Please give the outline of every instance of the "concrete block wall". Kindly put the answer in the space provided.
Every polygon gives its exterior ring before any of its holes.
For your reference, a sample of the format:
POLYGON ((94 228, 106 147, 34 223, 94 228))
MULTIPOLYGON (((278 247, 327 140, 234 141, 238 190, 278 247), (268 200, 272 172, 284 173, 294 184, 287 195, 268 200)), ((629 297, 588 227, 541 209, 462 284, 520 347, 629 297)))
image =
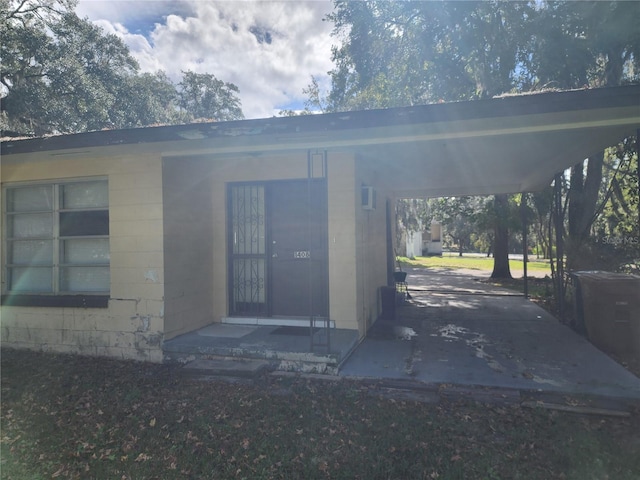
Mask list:
MULTIPOLYGON (((104 356, 161 362, 164 325, 164 283, 162 193, 162 165, 159 155, 138 152, 134 155, 111 154, 108 147, 78 155, 52 157, 47 154, 13 155, 3 158, 1 182, 3 187, 18 182, 51 181, 97 177, 107 178, 109 186, 111 292, 107 308, 79 308, 2 306, 0 313, 0 337, 2 345, 46 351, 104 356)), ((2 283, 4 293, 4 267, 2 283)))
MULTIPOLYGON (((213 232, 218 226, 213 225, 211 180, 212 174, 212 161, 207 159, 196 159, 174 158, 164 160, 163 165, 164 255, 165 263, 165 340, 202 327, 212 322, 213 304, 212 300, 213 282, 213 263, 214 251, 225 253, 225 245, 212 241, 213 232)), ((224 203, 216 207, 224 210, 224 203)))
MULTIPOLYGON (((368 329, 377 319, 381 312, 380 287, 387 285, 387 241, 386 226, 387 208, 386 203, 389 198, 389 194, 384 186, 384 173, 375 167, 376 164, 364 158, 357 158, 355 165, 355 188, 359 194, 363 185, 372 186, 376 191, 376 209, 366 210, 361 207, 361 198, 358 196, 355 217, 355 248, 357 252, 356 259, 357 291, 358 325, 363 336, 368 329)), ((395 221, 393 205, 391 205, 391 222, 395 221)))
POLYGON ((357 299, 357 274, 356 257, 357 251, 355 239, 356 231, 356 217, 360 202, 360 192, 354 190, 355 178, 355 160, 352 154, 334 152, 330 152, 328 156, 328 206, 329 224, 328 228, 330 315, 331 319, 335 321, 338 328, 359 330, 361 335, 365 333, 360 327, 357 299))
MULTIPOLYGON (((107 177, 109 185, 111 289, 108 307, 99 309, 3 306, 0 315, 0 334, 3 345, 49 351, 68 352, 155 361, 162 361, 162 341, 184 332, 190 331, 227 315, 226 186, 229 182, 307 178, 307 151, 284 155, 189 159, 169 158, 162 159, 161 154, 146 152, 142 146, 128 149, 105 147, 80 155, 52 157, 46 154, 14 155, 3 160, 2 185, 24 182, 107 177)), ((328 157, 330 316, 338 328, 359 329, 363 332, 361 309, 354 301, 358 287, 356 265, 355 222, 360 190, 355 188, 355 160, 352 154, 333 152, 328 157)))

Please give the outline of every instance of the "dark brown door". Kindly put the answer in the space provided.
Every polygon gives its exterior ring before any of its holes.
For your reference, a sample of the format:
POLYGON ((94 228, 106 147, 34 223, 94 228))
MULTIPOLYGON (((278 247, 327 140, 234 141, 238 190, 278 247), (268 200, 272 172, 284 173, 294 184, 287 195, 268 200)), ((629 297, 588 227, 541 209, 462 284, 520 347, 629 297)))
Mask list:
POLYGON ((327 206, 326 183, 322 180, 277 181, 268 185, 268 197, 270 269, 270 298, 271 314, 276 317, 327 316, 328 312, 327 292, 328 288, 327 245, 327 206))

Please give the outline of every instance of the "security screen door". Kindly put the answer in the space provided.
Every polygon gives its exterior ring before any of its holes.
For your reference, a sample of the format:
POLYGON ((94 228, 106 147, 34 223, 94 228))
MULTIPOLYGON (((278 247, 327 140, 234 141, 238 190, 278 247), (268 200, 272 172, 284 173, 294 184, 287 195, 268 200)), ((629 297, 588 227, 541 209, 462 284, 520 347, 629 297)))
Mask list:
POLYGON ((230 314, 238 316, 249 315, 279 317, 326 317, 328 312, 327 223, 327 207, 326 184, 325 180, 293 180, 252 184, 232 184, 229 189, 230 314))

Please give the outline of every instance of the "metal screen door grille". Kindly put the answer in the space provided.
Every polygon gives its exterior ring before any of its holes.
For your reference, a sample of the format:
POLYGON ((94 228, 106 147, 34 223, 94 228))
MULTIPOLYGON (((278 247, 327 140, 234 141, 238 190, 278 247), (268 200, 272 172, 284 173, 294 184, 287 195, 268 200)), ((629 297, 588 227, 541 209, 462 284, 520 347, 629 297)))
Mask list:
POLYGON ((265 187, 260 185, 239 185, 230 187, 231 227, 231 259, 232 263, 231 276, 232 291, 231 302, 231 310, 233 314, 267 314, 266 293, 266 251, 265 218, 265 187))

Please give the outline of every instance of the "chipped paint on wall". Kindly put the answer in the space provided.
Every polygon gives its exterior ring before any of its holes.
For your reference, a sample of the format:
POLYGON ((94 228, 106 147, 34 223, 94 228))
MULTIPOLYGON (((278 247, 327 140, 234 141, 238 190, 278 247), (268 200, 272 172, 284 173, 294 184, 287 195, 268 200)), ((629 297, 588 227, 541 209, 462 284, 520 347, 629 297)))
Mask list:
POLYGON ((154 283, 158 283, 159 279, 158 272, 154 269, 150 269, 145 272, 144 277, 145 280, 148 280, 154 283))

